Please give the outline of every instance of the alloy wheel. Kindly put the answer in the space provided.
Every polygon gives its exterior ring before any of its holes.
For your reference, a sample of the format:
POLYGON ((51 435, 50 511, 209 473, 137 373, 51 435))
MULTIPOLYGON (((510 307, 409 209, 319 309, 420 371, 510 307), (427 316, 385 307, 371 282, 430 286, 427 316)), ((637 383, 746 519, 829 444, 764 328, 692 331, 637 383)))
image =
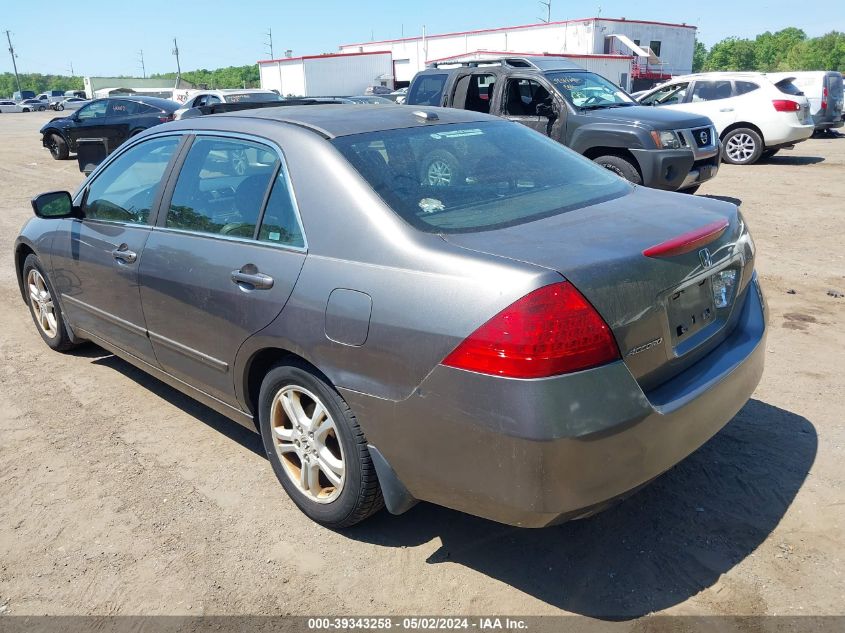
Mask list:
POLYGON ((27 276, 27 283, 29 294, 30 303, 36 318, 38 324, 41 329, 48 338, 55 338, 58 334, 58 324, 54 302, 46 283, 45 279, 37 269, 31 269, 27 276))
POLYGON ((270 422, 274 447, 286 474, 299 491, 310 500, 322 504, 331 503, 341 494, 345 481, 345 464, 343 450, 339 441, 337 428, 327 408, 316 395, 300 386, 289 385, 279 390, 271 403, 270 422))
POLYGON ((442 160, 435 160, 428 166, 427 174, 428 184, 434 186, 447 186, 451 184, 452 178, 452 171, 448 163, 442 160))
POLYGON ((729 138, 726 144, 726 152, 730 159, 738 163, 746 162, 752 158, 756 150, 756 144, 753 138, 749 135, 745 133, 739 133, 729 138))

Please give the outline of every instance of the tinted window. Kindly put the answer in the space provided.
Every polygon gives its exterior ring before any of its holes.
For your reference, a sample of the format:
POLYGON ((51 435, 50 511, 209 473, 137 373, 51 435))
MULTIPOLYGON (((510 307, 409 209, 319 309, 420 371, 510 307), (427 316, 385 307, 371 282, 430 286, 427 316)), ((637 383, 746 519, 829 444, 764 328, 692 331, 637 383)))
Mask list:
POLYGON ((264 214, 258 237, 258 240, 298 247, 304 247, 304 238, 296 214, 293 198, 284 169, 282 167, 275 181, 264 214))
POLYGON ((538 82, 526 79, 509 79, 506 86, 505 103, 504 110, 506 114, 516 116, 537 116, 537 105, 551 103, 550 93, 538 82))
POLYGON ((730 80, 723 80, 719 81, 698 81, 695 83, 692 95, 692 102, 711 101, 729 98, 732 96, 732 89, 730 80))
POLYGON ((191 147, 180 172, 172 197, 166 221, 166 227, 237 237, 253 237, 270 182, 279 162, 277 154, 270 147, 246 140, 211 137, 198 137, 191 147))
POLYGON ((649 95, 643 98, 640 102, 646 105, 669 105, 683 102, 687 95, 688 81, 681 83, 671 84, 661 88, 649 95))
POLYGON ((414 81, 409 91, 407 100, 408 104, 437 106, 441 105, 442 94, 447 78, 447 74, 430 74, 420 76, 414 81))
POLYGON ((775 84, 776 86, 782 93, 795 96, 803 96, 804 93, 789 79, 785 79, 780 81, 775 84))
POLYGON ((735 94, 738 95, 746 94, 755 90, 759 89, 759 85, 755 83, 747 81, 735 81, 735 94))
MULTIPOLYGON (((225 101, 229 103, 245 103, 268 102, 279 102, 284 100, 280 96, 274 93, 227 93, 225 96, 225 101)), ((212 96, 214 100, 209 99, 206 104, 216 103, 220 101, 217 98, 212 96)))
POLYGON ((81 120, 104 117, 106 112, 107 101, 97 101, 80 108, 77 113, 77 118, 81 120))
POLYGON ((630 185, 612 173, 528 128, 503 121, 399 129, 340 137, 331 141, 390 207, 406 221, 424 231, 439 233, 471 232, 518 224, 561 213, 622 195, 630 191, 630 185))
POLYGON ((106 115, 111 116, 118 117, 132 115, 137 113, 139 109, 139 105, 138 102, 119 100, 111 100, 108 104, 106 115))
POLYGON ((150 209, 167 166, 179 142, 180 137, 166 137, 142 142, 123 153, 102 171, 90 185, 85 198, 84 213, 86 218, 144 224, 148 223, 150 209))

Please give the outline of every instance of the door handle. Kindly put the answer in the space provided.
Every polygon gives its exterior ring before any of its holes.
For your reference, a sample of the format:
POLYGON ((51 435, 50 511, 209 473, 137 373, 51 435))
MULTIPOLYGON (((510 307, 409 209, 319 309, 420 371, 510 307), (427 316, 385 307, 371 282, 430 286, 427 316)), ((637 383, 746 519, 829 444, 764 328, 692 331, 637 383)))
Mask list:
POLYGON ((127 244, 121 244, 119 247, 111 251, 112 256, 117 260, 123 261, 126 263, 134 263, 137 259, 137 253, 129 250, 127 244))
POLYGON ((721 111, 719 112, 731 112, 735 110, 732 108, 723 108, 719 110, 721 111))
POLYGON ((237 284, 244 284, 250 286, 255 289, 271 289, 274 284, 274 279, 270 276, 263 273, 257 272, 257 268, 252 265, 248 265, 239 270, 232 271, 231 276, 232 281, 237 284))

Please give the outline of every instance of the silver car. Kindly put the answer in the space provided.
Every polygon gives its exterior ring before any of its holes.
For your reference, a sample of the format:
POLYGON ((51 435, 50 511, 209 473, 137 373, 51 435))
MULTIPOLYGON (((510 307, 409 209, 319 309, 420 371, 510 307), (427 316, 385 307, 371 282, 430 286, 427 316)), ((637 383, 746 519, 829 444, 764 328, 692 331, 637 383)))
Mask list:
POLYGON ((754 268, 755 246, 735 204, 636 187, 525 126, 474 112, 454 109, 316 105, 269 108, 196 118, 159 125, 125 142, 72 194, 54 191, 33 198, 35 214, 15 242, 16 272, 23 298, 45 343, 62 352, 90 340, 260 434, 269 460, 284 489, 309 518, 335 528, 354 525, 383 507, 400 514, 420 499, 513 525, 538 527, 592 514, 660 475, 715 435, 747 401, 763 371, 767 311, 754 268), (459 167, 448 185, 430 184, 423 168, 437 156, 459 167), (228 169, 231 154, 250 156, 242 174, 228 169))

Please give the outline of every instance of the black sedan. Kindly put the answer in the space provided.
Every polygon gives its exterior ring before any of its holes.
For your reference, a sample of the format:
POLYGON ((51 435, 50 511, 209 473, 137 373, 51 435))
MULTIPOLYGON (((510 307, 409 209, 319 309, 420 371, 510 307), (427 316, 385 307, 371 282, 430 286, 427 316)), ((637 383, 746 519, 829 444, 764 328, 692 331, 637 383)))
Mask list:
POLYGON ((150 127, 173 120, 173 113, 181 106, 176 102, 161 98, 137 96, 96 99, 70 115, 53 119, 41 128, 42 143, 56 160, 65 160, 70 153, 77 152, 79 139, 98 139, 105 147, 107 155, 127 139, 150 127))

